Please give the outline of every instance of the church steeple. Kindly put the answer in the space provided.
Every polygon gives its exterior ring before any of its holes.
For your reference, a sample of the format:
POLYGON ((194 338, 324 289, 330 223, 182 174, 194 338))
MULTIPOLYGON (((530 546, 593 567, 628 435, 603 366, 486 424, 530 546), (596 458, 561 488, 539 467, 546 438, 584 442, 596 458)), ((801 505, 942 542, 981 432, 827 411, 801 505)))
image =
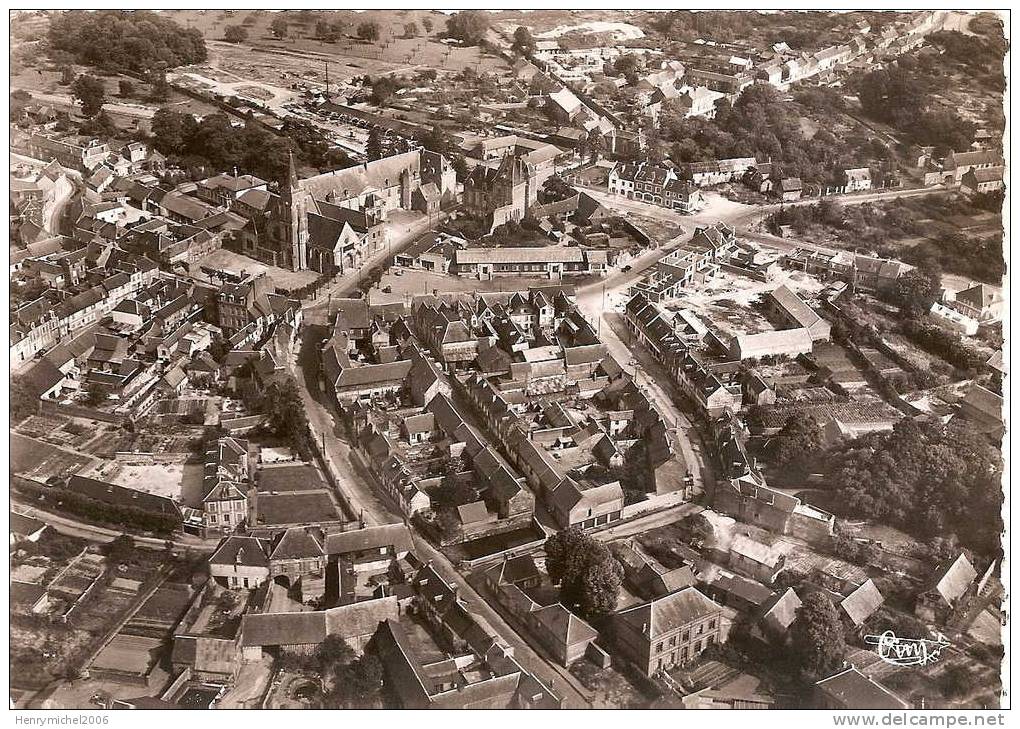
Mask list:
POLYGON ((288 171, 286 181, 281 184, 280 197, 280 206, 286 241, 290 249, 290 264, 295 271, 307 268, 307 242, 308 234, 306 218, 307 212, 306 192, 300 186, 292 150, 288 150, 288 171))
POLYGON ((288 148, 288 175, 287 186, 292 192, 298 188, 298 178, 296 168, 294 162, 293 151, 288 148))

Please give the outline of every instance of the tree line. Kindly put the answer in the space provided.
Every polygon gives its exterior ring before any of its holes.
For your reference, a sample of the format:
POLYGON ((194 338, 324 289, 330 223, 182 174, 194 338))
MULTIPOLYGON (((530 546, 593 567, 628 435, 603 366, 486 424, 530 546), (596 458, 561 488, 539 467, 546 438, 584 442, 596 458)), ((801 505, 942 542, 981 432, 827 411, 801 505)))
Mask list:
POLYGON ((287 119, 279 135, 250 119, 237 129, 232 125, 230 116, 224 113, 211 114, 198 121, 190 114, 162 108, 154 114, 151 124, 151 145, 172 162, 201 176, 210 170, 221 171, 236 168, 240 172, 257 176, 272 181, 285 180, 288 170, 290 153, 294 154, 296 163, 314 167, 319 170, 333 169, 347 165, 351 160, 347 154, 331 147, 319 131, 306 121, 287 119))
POLYGON ((47 38, 51 51, 66 54, 76 62, 110 71, 145 72, 204 62, 207 58, 207 50, 201 33, 198 29, 186 28, 162 14, 141 10, 107 10, 95 11, 74 10, 57 14, 51 20, 47 38))

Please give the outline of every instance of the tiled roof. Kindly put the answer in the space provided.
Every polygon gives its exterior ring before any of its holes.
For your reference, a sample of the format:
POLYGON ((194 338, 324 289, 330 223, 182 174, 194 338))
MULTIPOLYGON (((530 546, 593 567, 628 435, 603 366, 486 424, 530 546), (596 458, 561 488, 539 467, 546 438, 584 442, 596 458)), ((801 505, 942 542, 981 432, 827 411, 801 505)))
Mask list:
POLYGON ((653 641, 659 636, 714 614, 721 612, 721 607, 694 587, 688 588, 645 604, 636 606, 617 613, 617 618, 628 623, 639 632, 647 630, 648 640, 653 641))
POLYGON ((911 708, 907 702, 853 667, 819 681, 815 684, 818 689, 845 708, 859 710, 901 710, 911 708))

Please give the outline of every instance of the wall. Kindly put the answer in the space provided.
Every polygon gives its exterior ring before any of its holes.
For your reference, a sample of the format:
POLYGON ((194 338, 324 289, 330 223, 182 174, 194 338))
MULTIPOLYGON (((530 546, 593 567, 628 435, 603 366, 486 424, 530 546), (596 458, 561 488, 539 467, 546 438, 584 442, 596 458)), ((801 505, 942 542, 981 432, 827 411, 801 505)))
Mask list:
POLYGON ((46 413, 61 414, 70 416, 102 421, 122 425, 127 419, 125 416, 101 411, 90 408, 80 406, 64 404, 48 401, 40 401, 39 411, 44 414, 46 413))

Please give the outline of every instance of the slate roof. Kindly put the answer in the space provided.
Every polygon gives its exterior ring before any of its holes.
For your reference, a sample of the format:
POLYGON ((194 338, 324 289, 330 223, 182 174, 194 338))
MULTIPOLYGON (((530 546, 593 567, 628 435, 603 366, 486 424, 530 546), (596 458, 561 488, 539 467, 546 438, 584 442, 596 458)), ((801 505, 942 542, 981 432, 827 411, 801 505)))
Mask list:
POLYGON ((241 646, 258 646, 316 645, 324 641, 327 636, 325 611, 314 612, 260 613, 247 614, 242 617, 241 634, 241 646))
POLYGON ((32 395, 37 398, 52 390, 55 386, 64 380, 65 375, 54 365, 46 357, 37 362, 22 376, 18 378, 27 388, 32 395))
POLYGON ((231 535, 223 539, 209 560, 210 564, 240 565, 252 567, 269 567, 269 553, 271 546, 268 540, 261 539, 249 536, 231 535))
POLYGON ((775 567, 782 557, 781 553, 773 547, 756 541, 744 535, 739 534, 733 537, 731 545, 731 551, 738 554, 770 567, 775 567))
POLYGON ((851 667, 816 683, 817 689, 847 709, 864 710, 901 710, 911 708, 909 704, 891 691, 862 673, 855 668, 851 667))
POLYGON ((131 507, 157 513, 166 516, 179 518, 180 510, 177 504, 169 498, 73 474, 67 482, 67 489, 71 491, 92 499, 120 506, 131 507))
POLYGON ((351 531, 327 534, 325 538, 325 553, 331 555, 339 555, 392 546, 398 553, 410 551, 413 545, 410 533, 404 524, 392 524, 391 525, 373 526, 351 531))
POLYGON ((858 587, 840 602, 840 606, 854 626, 860 626, 883 604, 884 598, 871 579, 869 579, 858 587))
POLYGON ((791 586, 769 606, 762 615, 761 621, 766 628, 777 633, 785 633, 796 619, 797 611, 803 602, 791 586))
POLYGON ((953 605, 961 596, 965 594, 977 576, 977 573, 965 554, 961 553, 958 557, 943 570, 938 573, 934 588, 948 604, 953 605))
POLYGON ((311 534, 301 527, 291 527, 286 530, 274 547, 270 556, 271 560, 286 559, 299 559, 324 556, 323 545, 311 534))
POLYGON ((660 636, 683 626, 720 612, 722 608, 693 586, 680 591, 641 605, 626 609, 617 613, 617 618, 628 623, 639 633, 647 628, 648 640, 653 641, 660 636))
POLYGON ((528 263, 583 262, 583 252, 581 248, 574 246, 570 247, 546 246, 544 247, 482 248, 457 249, 454 253, 454 262, 458 265, 468 265, 482 263, 528 263))
POLYGON ((35 533, 46 527, 46 524, 36 518, 10 511, 10 533, 20 536, 30 536, 35 533))
POLYGON ((481 500, 461 505, 457 507, 458 516, 462 524, 470 524, 485 521, 489 515, 485 502, 481 500))

